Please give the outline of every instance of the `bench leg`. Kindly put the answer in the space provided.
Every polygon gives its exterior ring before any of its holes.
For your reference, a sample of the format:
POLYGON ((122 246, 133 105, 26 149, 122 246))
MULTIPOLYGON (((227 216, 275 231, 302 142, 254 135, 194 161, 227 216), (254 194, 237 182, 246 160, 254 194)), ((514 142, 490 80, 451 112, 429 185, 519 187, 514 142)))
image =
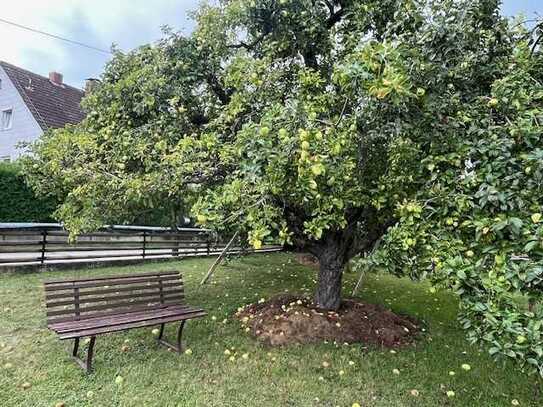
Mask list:
POLYGON ((75 361, 82 369, 86 371, 86 373, 90 373, 92 369, 92 357, 93 359, 95 341, 96 337, 95 336, 91 336, 87 352, 87 356, 85 361, 78 357, 79 343, 80 338, 74 338, 74 346, 72 356, 75 361))
POLYGON ((80 338, 75 338, 74 342, 74 346, 72 354, 73 357, 77 357, 79 346, 79 342, 80 338))
POLYGON ((180 324, 178 331, 176 340, 176 344, 172 344, 167 341, 163 338, 164 328, 165 324, 161 324, 158 339, 157 339, 159 343, 173 350, 178 353, 182 353, 184 351, 184 347, 182 343, 182 334, 184 326, 186 321, 184 319, 180 324))

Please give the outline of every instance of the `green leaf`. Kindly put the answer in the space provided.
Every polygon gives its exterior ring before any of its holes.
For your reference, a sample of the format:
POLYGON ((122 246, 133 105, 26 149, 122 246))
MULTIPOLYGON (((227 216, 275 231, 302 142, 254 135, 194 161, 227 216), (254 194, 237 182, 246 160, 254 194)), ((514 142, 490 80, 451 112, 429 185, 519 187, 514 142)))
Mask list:
POLYGON ((529 242, 525 245, 523 250, 528 253, 534 249, 538 244, 539 242, 535 240, 529 242))

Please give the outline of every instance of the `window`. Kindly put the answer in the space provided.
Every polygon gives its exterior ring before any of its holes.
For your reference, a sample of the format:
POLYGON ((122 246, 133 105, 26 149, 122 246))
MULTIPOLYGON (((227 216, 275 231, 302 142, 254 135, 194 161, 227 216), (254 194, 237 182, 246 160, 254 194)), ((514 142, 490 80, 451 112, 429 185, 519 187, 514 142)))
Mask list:
POLYGON ((12 125, 12 109, 8 109, 1 112, 0 121, 0 130, 7 130, 11 129, 12 125))

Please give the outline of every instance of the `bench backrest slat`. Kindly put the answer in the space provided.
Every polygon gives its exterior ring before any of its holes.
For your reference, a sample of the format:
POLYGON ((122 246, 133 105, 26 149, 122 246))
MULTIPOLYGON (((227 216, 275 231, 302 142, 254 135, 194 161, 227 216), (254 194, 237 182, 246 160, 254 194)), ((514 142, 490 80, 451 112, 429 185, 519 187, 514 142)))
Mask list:
POLYGON ((159 275, 162 276, 173 275, 178 276, 180 272, 174 271, 166 271, 164 272, 144 273, 133 275, 135 274, 126 275, 108 276, 104 276, 93 278, 64 279, 60 280, 48 280, 43 283, 47 285, 58 284, 64 284, 72 282, 87 282, 85 281, 93 282, 107 280, 129 279, 136 278, 154 277, 159 275))
POLYGON ((84 280, 83 282, 73 281, 65 283, 44 283, 45 287, 45 291, 71 290, 75 288, 82 288, 105 287, 120 285, 126 285, 145 282, 149 285, 152 283, 157 283, 160 281, 175 280, 179 279, 179 275, 171 275, 169 274, 165 276, 159 276, 155 275, 150 277, 138 278, 115 278, 104 279, 95 281, 89 280, 84 280))
POLYGON ((93 318, 163 308, 174 305, 185 305, 182 277, 178 272, 171 271, 131 275, 49 281, 44 283, 48 324, 93 318))
MULTIPOLYGON (((143 298, 152 299, 156 299, 156 293, 152 291, 141 292, 136 293, 132 292, 122 295, 118 295, 122 293, 115 292, 113 296, 95 297, 80 297, 78 303, 81 307, 84 303, 85 304, 99 303, 104 301, 104 299, 113 300, 129 300, 137 298, 139 299, 143 298)), ((46 302, 46 308, 52 308, 69 305, 75 304, 74 298, 69 298, 69 299, 58 301, 50 301, 46 302)), ((164 291, 164 297, 170 296, 173 294, 183 297, 183 289, 175 289, 173 290, 164 291)))
MULTIPOLYGON (((118 294, 126 292, 137 291, 149 291, 156 290, 156 286, 150 285, 131 285, 127 287, 119 287, 102 289, 102 288, 95 290, 91 290, 80 292, 80 298, 87 296, 114 293, 118 294)), ((58 299, 65 298, 73 298, 73 293, 70 291, 65 291, 63 292, 46 292, 45 294, 46 300, 58 299)), ((183 286, 182 282, 176 282, 174 283, 164 283, 162 288, 166 290, 175 287, 183 286)))

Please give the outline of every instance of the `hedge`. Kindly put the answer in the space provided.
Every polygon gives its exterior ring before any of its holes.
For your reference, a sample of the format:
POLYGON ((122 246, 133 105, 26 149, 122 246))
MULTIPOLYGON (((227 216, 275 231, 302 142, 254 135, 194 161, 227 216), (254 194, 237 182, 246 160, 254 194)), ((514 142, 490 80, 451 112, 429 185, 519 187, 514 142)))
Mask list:
POLYGON ((52 215, 57 205, 56 199, 51 198, 37 197, 33 192, 31 188, 26 184, 20 168, 17 163, 0 163, 0 222, 50 222, 54 221, 52 215))

